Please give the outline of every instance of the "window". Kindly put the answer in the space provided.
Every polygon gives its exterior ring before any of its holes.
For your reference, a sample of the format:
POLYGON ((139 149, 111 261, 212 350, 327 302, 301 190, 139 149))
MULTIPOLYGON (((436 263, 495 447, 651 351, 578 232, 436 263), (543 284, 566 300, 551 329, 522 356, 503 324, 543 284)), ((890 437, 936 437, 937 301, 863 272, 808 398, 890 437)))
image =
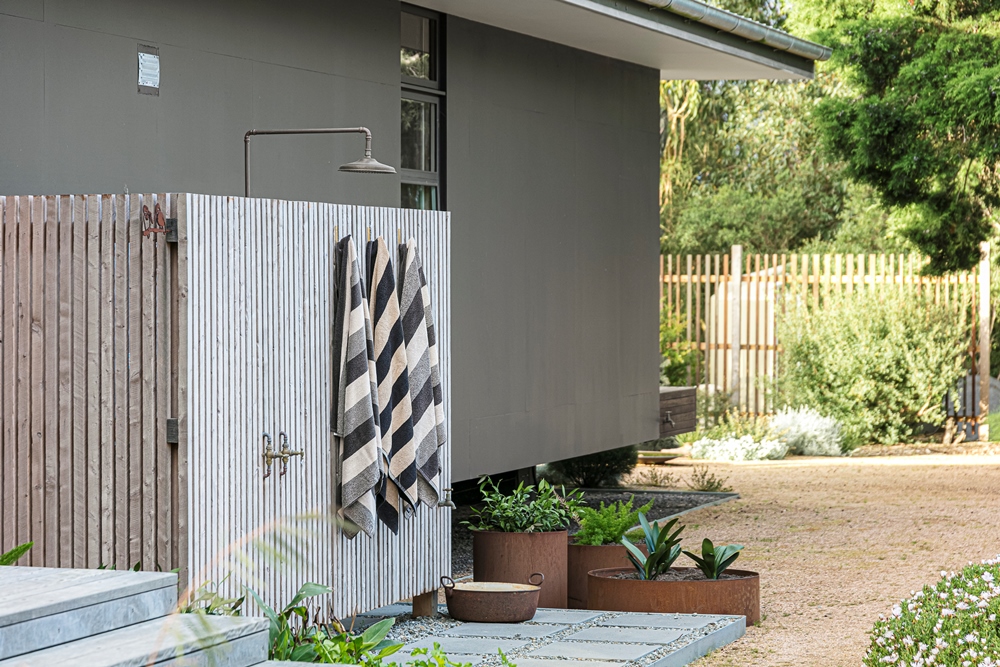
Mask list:
POLYGON ((401 204, 403 208, 438 209, 442 207, 442 127, 444 95, 440 44, 441 20, 438 15, 415 8, 407 8, 401 14, 400 60, 402 89, 401 110, 401 204))

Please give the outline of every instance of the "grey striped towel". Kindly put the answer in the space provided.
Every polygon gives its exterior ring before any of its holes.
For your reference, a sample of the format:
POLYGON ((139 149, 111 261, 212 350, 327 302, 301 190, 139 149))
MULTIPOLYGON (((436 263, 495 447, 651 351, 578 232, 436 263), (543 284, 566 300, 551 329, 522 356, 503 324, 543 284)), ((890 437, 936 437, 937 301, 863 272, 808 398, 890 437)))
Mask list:
POLYGON ((407 244, 398 246, 402 275, 399 291, 409 376, 413 430, 413 439, 416 444, 416 460, 420 501, 432 506, 436 505, 439 499, 441 467, 437 449, 445 444, 446 438, 437 346, 430 299, 430 291, 423 272, 415 241, 411 238, 407 244))
POLYGON ((410 513, 418 501, 416 451, 413 435, 406 352, 395 280, 387 246, 383 237, 367 245, 369 300, 372 315, 374 347, 378 393, 379 422, 383 452, 386 458, 388 472, 377 495, 377 510, 379 518, 394 532, 398 532, 400 510, 410 513))
POLYGON ((349 235, 338 243, 336 256, 338 277, 335 293, 334 350, 335 403, 333 407, 333 431, 340 438, 339 465, 339 504, 338 515, 344 522, 342 529, 345 535, 352 538, 360 531, 373 536, 376 520, 376 503, 375 492, 382 478, 380 433, 378 426, 377 394, 371 322, 367 301, 363 296, 363 288, 353 239, 349 235))

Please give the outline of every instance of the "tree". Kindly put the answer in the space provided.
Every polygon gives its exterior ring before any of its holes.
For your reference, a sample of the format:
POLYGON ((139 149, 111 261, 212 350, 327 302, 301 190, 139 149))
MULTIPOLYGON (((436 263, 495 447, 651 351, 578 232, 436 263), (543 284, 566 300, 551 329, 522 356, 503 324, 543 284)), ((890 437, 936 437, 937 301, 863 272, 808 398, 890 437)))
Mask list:
POLYGON ((825 148, 846 163, 847 175, 874 188, 884 205, 892 210, 900 223, 900 232, 931 259, 926 271, 936 273, 973 268, 979 258, 979 244, 989 236, 1000 196, 1000 2, 968 0, 949 3, 920 0, 900 4, 841 0, 832 6, 813 0, 803 1, 802 25, 818 28, 820 39, 834 46, 833 66, 844 72, 853 94, 822 100, 815 113, 825 148))

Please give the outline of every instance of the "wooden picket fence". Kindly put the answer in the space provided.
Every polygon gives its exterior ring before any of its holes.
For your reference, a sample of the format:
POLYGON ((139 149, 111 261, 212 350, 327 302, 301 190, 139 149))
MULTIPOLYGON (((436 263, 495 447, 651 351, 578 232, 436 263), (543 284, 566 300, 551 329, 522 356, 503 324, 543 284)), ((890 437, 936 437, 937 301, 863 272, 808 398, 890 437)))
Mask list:
POLYGON ((159 203, 169 217, 175 201, 163 194, 41 197, 0 197, 0 498, 4 506, 0 523, 0 551, 30 540, 36 543, 24 563, 38 566, 123 568, 141 561, 145 569, 170 569, 182 561, 183 496, 179 488, 177 451, 163 426, 176 409, 177 336, 176 247, 159 234, 143 236, 140 212, 159 203))
POLYGON ((791 299, 819 310, 832 295, 864 290, 903 289, 933 297, 936 303, 952 304, 969 329, 969 377, 961 389, 961 405, 975 407, 956 416, 976 423, 982 421, 988 409, 990 333, 991 329, 989 244, 983 244, 982 259, 976 269, 942 276, 925 276, 920 273, 928 259, 918 255, 874 254, 744 254, 741 246, 734 246, 729 254, 699 255, 663 255, 660 259, 660 285, 661 307, 671 313, 683 330, 681 339, 672 344, 674 348, 694 351, 687 372, 687 384, 703 386, 726 394, 741 411, 751 414, 767 414, 774 410, 774 397, 768 390, 780 371, 781 348, 776 325, 791 299))

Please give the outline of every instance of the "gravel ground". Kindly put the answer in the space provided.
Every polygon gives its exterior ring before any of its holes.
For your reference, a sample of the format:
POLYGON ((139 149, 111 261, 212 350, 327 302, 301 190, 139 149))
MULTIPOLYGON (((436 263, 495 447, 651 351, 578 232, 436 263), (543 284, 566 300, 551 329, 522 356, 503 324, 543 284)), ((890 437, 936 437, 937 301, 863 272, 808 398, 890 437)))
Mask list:
MULTIPOLYGON (((637 509, 651 500, 655 503, 646 516, 659 519, 690 510, 704 504, 717 501, 731 494, 710 494, 679 491, 650 491, 637 488, 585 490, 584 497, 585 503, 596 507, 602 502, 609 504, 620 500, 627 501, 631 495, 636 496, 633 505, 637 509)), ((472 574, 472 536, 467 526, 461 525, 461 521, 471 519, 471 506, 459 506, 452 514, 452 576, 457 579, 472 574)), ((575 532, 576 526, 571 526, 570 533, 575 532)))
MULTIPOLYGON (((1000 455, 965 454, 826 459, 793 458, 773 462, 709 465, 712 471, 729 477, 729 485, 742 496, 738 500, 686 514, 685 548, 707 536, 718 542, 746 545, 737 566, 761 572, 763 621, 740 640, 692 664, 697 667, 792 666, 858 666, 868 643, 868 633, 875 620, 903 597, 937 579, 941 570, 950 570, 1000 553, 1000 455)), ((690 462, 670 465, 683 480, 690 462)))
MULTIPOLYGON (((409 615, 399 616, 386 638, 403 643, 414 642, 428 635, 440 633, 447 629, 461 624, 446 616, 438 615, 433 617, 413 618, 409 615)), ((679 639, 637 660, 621 663, 622 667, 644 667, 712 632, 735 622, 729 619, 707 625, 703 628, 688 631, 679 639)), ((622 615, 616 612, 608 612, 585 623, 574 624, 560 633, 533 640, 526 646, 507 653, 509 659, 516 663, 518 658, 541 646, 558 640, 566 636, 596 625, 598 621, 622 615)), ((502 664, 498 655, 484 659, 481 665, 488 667, 495 667, 502 664)))

